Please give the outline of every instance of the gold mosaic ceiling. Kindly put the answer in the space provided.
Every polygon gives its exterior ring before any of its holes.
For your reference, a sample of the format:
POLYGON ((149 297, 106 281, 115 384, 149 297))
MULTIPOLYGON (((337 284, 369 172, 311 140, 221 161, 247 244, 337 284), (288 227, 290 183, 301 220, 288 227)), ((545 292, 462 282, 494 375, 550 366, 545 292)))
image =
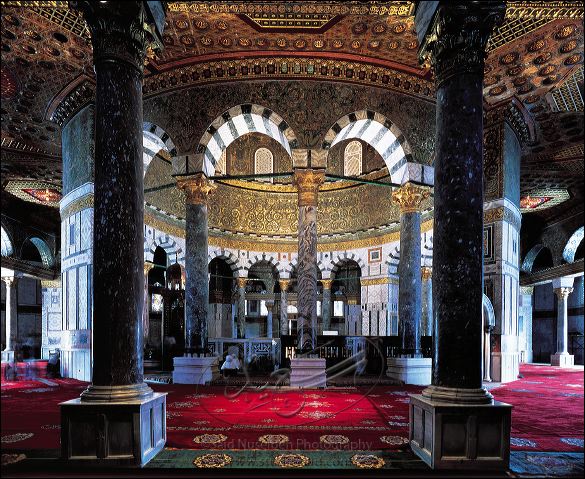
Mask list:
MULTIPOLYGON (((159 57, 151 57, 146 67, 146 90, 158 94, 173 86, 174 74, 187 66, 195 68, 200 83, 207 64, 222 62, 222 78, 210 78, 215 81, 241 80, 270 77, 297 77, 310 74, 329 80, 350 81, 403 90, 405 86, 383 80, 386 71, 399 72, 418 88, 407 93, 432 98, 432 76, 417 61, 417 44, 413 29, 413 2, 170 2, 164 39, 165 49, 159 57), (291 59, 299 59, 306 67, 313 59, 325 66, 317 71, 284 69, 282 63, 292 66, 291 59), (238 62, 248 62, 239 70, 229 68, 238 62), (263 65, 256 73, 255 64, 263 65)), ((578 90, 578 82, 571 83, 583 65, 583 5, 578 2, 508 2, 506 21, 493 33, 488 46, 489 54, 486 64, 485 100, 490 106, 515 96, 523 102, 536 126, 537 137, 533 143, 524 146, 523 191, 530 185, 551 188, 567 183, 567 176, 576 177, 583 169, 583 122, 574 116, 582 105, 582 85, 580 103, 573 101, 573 110, 564 110, 562 99, 578 90), (532 165, 566 160, 567 154, 573 164, 546 178, 546 184, 536 185, 534 178, 524 182, 524 171, 532 172, 532 165)), ((2 179, 48 180, 57 185, 60 181, 60 128, 46 118, 70 86, 87 79, 92 82, 91 49, 87 28, 82 18, 68 8, 67 2, 3 2, 1 90, 2 106, 2 150, 11 153, 9 162, 2 161, 2 179)))

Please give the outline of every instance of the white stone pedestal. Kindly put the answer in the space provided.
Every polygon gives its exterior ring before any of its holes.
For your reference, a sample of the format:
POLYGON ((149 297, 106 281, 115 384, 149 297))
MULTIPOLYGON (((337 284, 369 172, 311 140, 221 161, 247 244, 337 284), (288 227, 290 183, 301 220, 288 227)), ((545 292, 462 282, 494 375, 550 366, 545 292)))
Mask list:
POLYGON ((400 382, 404 384, 427 386, 431 383, 432 365, 432 358, 399 358, 387 358, 387 376, 392 379, 400 382))
POLYGON ((574 366, 574 356, 567 353, 557 353, 551 356, 551 366, 568 367, 574 366))
POLYGON ((154 393, 149 398, 131 401, 113 402, 83 401, 78 398, 60 404, 61 414, 61 457, 69 463, 80 465, 126 467, 144 466, 164 447, 166 440, 166 393, 154 393))
POLYGON ((219 373, 218 364, 219 358, 215 356, 211 357, 177 357, 173 358, 174 369, 173 372, 173 384, 206 384, 219 377, 219 373))
POLYGON ((6 363, 14 363, 14 351, 12 350, 3 350, 1 353, 1 362, 6 363))
POLYGON ((311 388, 315 388, 326 387, 326 363, 325 359, 317 358, 292 358, 291 362, 290 387, 311 388))
POLYGON ((409 437, 412 451, 433 469, 504 470, 509 468, 510 447, 511 405, 495 401, 490 404, 468 405, 433 401, 420 395, 410 395, 410 424, 409 437))

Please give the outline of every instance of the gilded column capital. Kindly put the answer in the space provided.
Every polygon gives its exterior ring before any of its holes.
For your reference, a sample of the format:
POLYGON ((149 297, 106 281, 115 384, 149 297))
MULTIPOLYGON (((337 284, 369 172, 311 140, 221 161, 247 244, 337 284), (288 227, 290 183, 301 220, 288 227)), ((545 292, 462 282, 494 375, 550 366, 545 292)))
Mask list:
POLYGON ((400 212, 402 213, 421 212, 423 201, 430 196, 430 191, 425 187, 418 186, 408 182, 392 193, 392 198, 400 207, 400 212))
POLYGON ((290 279, 280 279, 278 280, 281 291, 287 291, 289 285, 291 281, 290 279))
POLYGON ((325 170, 319 169, 306 169, 295 169, 293 177, 293 185, 297 187, 298 193, 298 206, 317 206, 318 200, 318 193, 320 185, 324 184, 325 174, 325 170))
POLYGON ((44 289, 52 288, 53 289, 60 288, 61 286, 61 282, 60 278, 55 280, 41 280, 41 288, 44 289))
POLYGON ((193 175, 179 177, 177 180, 177 187, 185 191, 186 197, 186 201, 188 204, 207 205, 210 194, 214 192, 217 187, 214 182, 208 179, 204 173, 198 173, 193 175))
POLYGON ((428 267, 422 267, 421 270, 421 276, 423 281, 426 281, 431 279, 432 277, 432 268, 428 267))
POLYGON ((248 278, 246 277, 238 277, 236 278, 237 286, 240 288, 245 288, 248 278))
POLYGON ((269 312, 272 312, 275 302, 274 304, 274 301, 266 301, 265 304, 266 307, 269 312))
POLYGON ((555 288, 554 291, 557 296, 559 300, 566 301, 568 297, 573 290, 573 288, 571 287, 562 287, 558 288, 555 288))
POLYGON ((73 1, 69 2, 70 7, 82 12, 90 31, 93 48, 94 63, 105 61, 124 61, 142 72, 147 53, 147 49, 159 51, 163 49, 162 32, 157 29, 157 21, 150 16, 145 3, 136 1, 118 2, 73 1))
POLYGON ((151 262, 145 262, 144 265, 144 275, 147 276, 150 271, 151 271, 154 266, 155 265, 151 262))
POLYGON ((333 279, 321 279, 320 281, 324 289, 331 289, 332 283, 333 283, 333 279))
MULTIPOLYGON (((447 79, 454 75, 468 73, 483 74, 487 42, 493 28, 504 20, 506 5, 504 1, 446 2, 440 2, 430 22, 427 27, 419 49, 419 63, 430 64, 435 74, 437 86, 447 79)), ((421 15, 417 14, 417 19, 424 23, 424 13, 421 7, 421 15)), ((425 24, 417 27, 424 28, 425 24)))

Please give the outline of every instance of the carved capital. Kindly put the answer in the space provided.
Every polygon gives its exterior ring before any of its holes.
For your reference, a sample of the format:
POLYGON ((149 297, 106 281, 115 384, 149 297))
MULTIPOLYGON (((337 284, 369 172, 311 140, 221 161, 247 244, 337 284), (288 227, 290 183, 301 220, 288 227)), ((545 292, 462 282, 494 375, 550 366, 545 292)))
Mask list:
POLYGON ((237 285, 240 288, 244 288, 246 287, 248 278, 246 277, 238 277, 237 279, 236 277, 237 285))
POLYGON ((294 186, 296 186, 298 191, 298 206, 317 206, 318 200, 318 195, 319 187, 324 183, 325 175, 325 170, 305 169, 295 169, 294 173, 293 182, 294 186))
POLYGON ((186 202, 190 204, 207 205, 209 196, 217 187, 214 182, 210 180, 202 173, 196 173, 198 174, 178 178, 177 183, 177 187, 185 191, 186 197, 186 202))
POLYGON ((421 277, 423 281, 426 281, 431 279, 432 277, 432 268, 428 267, 422 267, 421 270, 421 277))
POLYGON ((561 287, 559 288, 555 288, 554 291, 559 301, 566 301, 568 297, 573 290, 573 288, 571 287, 561 287))
POLYGON ((333 281, 332 279, 322 279, 320 281, 324 289, 331 289, 331 288, 333 281))
POLYGON ((41 285, 42 289, 50 289, 48 288, 54 289, 61 288, 61 282, 60 278, 55 280, 41 280, 41 285))
POLYGON ((7 288, 14 287, 16 287, 18 282, 18 277, 9 276, 7 277, 3 277, 1 278, 2 280, 5 284, 7 288))
POLYGON ((494 27, 502 22, 505 14, 506 6, 504 1, 469 1, 467 2, 440 2, 419 49, 419 62, 429 64, 434 71, 437 86, 447 79, 454 75, 469 73, 483 74, 487 41, 494 27))
POLYGON ((151 271, 154 266, 154 264, 150 262, 145 262, 144 265, 144 275, 147 276, 150 271, 151 271))
POLYGON ((280 279, 278 280, 281 291, 287 291, 288 287, 290 283, 290 279, 280 279))
POLYGON ((520 293, 523 295, 532 295, 534 291, 534 286, 521 286, 520 289, 520 293))
POLYGON ((145 8, 146 2, 138 1, 110 2, 82 1, 69 1, 70 7, 81 11, 88 25, 91 35, 93 49, 94 65, 106 61, 120 61, 128 63, 142 73, 147 47, 152 46, 159 51, 163 47, 159 37, 161 32, 157 32, 155 22, 149 15, 145 8))
POLYGON ((409 182, 404 185, 392 193, 392 198, 400 207, 400 212, 402 213, 421 212, 423 201, 430 196, 430 192, 428 188, 417 186, 409 182))

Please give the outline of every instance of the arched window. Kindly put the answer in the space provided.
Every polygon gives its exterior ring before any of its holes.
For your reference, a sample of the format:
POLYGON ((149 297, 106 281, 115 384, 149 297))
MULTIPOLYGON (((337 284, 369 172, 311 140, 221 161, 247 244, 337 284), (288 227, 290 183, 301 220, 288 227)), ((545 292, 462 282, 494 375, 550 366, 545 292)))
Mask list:
MULTIPOLYGON (((266 148, 260 148, 255 152, 254 163, 254 170, 255 174, 266 174, 273 173, 273 155, 271 151, 266 148)), ((259 181, 273 182, 273 178, 266 177, 268 178, 258 178, 259 181)))
POLYGON ((358 141, 351 141, 346 147, 344 153, 344 176, 357 176, 362 174, 362 144, 358 141))
POLYGON ((220 175, 226 175, 227 173, 227 157, 226 150, 225 148, 222 152, 220 159, 216 166, 215 173, 215 175, 219 176, 220 175))
POLYGON ((13 249, 12 244, 9 237, 7 233, 3 227, 1 227, 1 255, 4 256, 11 256, 13 253, 13 249))

